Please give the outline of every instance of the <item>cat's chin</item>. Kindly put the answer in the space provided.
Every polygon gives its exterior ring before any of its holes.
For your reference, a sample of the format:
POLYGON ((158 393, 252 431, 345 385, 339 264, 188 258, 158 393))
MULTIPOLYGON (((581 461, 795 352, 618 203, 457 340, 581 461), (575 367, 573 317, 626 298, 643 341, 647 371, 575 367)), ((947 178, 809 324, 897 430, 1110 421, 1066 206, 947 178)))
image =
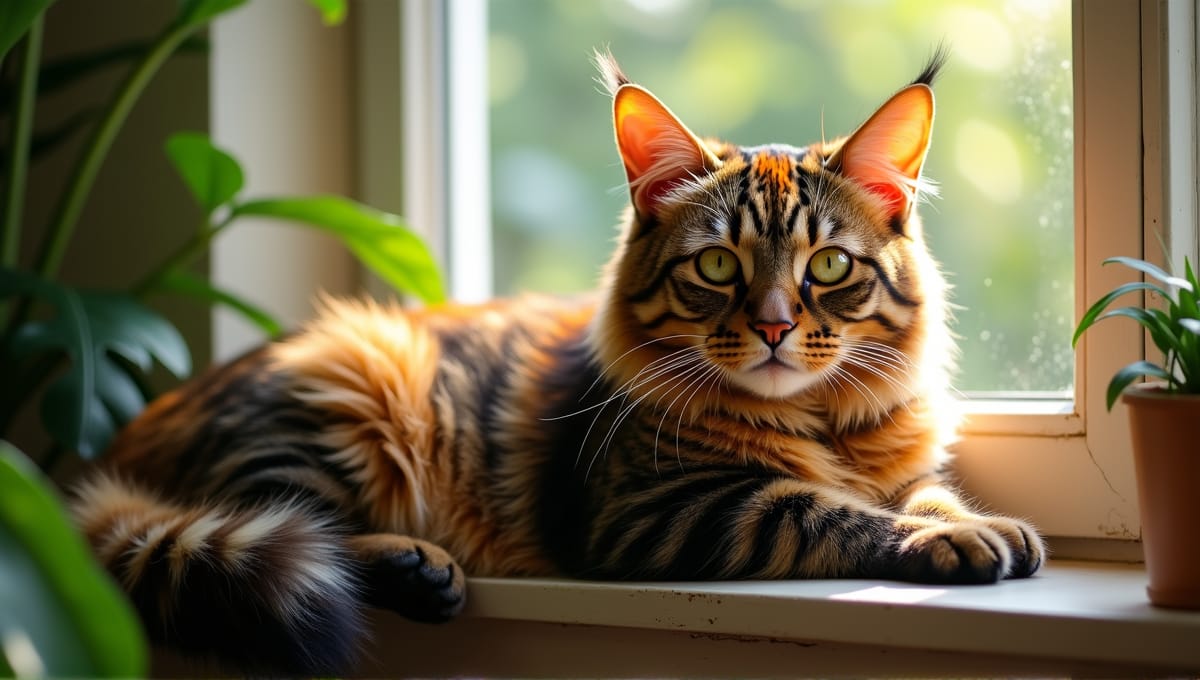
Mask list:
POLYGON ((820 381, 822 375, 810 371, 797 369, 775 358, 748 369, 731 373, 728 380, 742 389, 758 396, 770 399, 782 399, 796 395, 820 381))

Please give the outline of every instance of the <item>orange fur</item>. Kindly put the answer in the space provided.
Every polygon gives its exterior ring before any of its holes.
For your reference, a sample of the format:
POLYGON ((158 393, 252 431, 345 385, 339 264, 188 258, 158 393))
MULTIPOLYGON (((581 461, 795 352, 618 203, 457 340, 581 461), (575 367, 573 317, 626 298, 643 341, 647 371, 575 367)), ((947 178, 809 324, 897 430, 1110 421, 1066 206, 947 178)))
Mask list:
POLYGON ((368 301, 322 299, 318 316, 296 333, 204 375, 156 402, 116 439, 107 467, 79 493, 76 517, 101 557, 162 631, 182 629, 248 664, 256 659, 231 634, 255 620, 278 626, 261 637, 276 665, 300 673, 334 672, 353 652, 361 605, 383 606, 420 620, 443 620, 462 607, 463 574, 626 578, 747 578, 858 577, 977 583, 1033 574, 1045 550, 1034 529, 1020 520, 978 513, 940 480, 958 424, 948 386, 954 354, 947 321, 945 280, 927 248, 915 210, 896 210, 893 194, 913 202, 933 126, 932 81, 940 58, 849 138, 805 146, 742 147, 697 137, 648 91, 630 83, 610 57, 599 56, 604 79, 614 96, 614 123, 633 201, 597 297, 577 301, 537 295, 473 306, 448 305, 418 310, 368 301))

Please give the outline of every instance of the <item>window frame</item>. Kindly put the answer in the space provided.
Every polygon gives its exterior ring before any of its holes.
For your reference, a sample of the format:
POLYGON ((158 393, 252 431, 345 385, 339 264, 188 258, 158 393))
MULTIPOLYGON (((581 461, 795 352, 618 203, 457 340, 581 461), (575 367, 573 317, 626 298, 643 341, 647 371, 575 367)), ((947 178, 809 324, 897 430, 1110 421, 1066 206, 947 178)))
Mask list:
MULTIPOLYGON (((1163 178, 1181 175, 1195 186, 1195 156, 1187 170, 1165 165, 1163 138, 1171 124, 1195 130, 1195 92, 1192 88, 1190 113, 1166 121, 1164 93, 1168 70, 1192 58, 1183 75, 1195 74, 1195 8, 1190 9, 1192 31, 1167 36, 1189 0, 1075 0, 1073 7, 1075 112, 1076 316, 1104 292, 1129 279, 1128 271, 1099 265, 1104 258, 1116 255, 1153 256, 1164 215, 1163 178)), ((1043 401, 974 400, 965 404, 969 417, 956 451, 955 473, 966 490, 992 509, 1029 518, 1052 538, 1137 540, 1140 536, 1136 488, 1123 406, 1106 413, 1103 394, 1110 375, 1123 365, 1145 356, 1144 337, 1134 325, 1115 322, 1085 336, 1076 355, 1076 383, 1072 400, 1043 401)), ((486 187, 488 162, 470 153, 487 148, 486 77, 486 0, 409 0, 401 10, 381 10, 378 3, 363 3, 358 25, 380 25, 379 12, 393 12, 382 21, 401 36, 405 54, 391 75, 401 82, 403 105, 384 121, 403 121, 403 212, 416 225, 440 225, 427 232, 449 271, 453 296, 476 301, 491 293, 477 284, 491 264, 480 260, 480 245, 489 243, 486 187)), ((359 110, 378 106, 377 88, 359 88, 359 110)), ((360 33, 367 55, 389 32, 376 30, 360 33)), ((377 133, 368 126, 359 137, 362 150, 377 133)), ((1194 253, 1194 245, 1174 231, 1170 235, 1194 253)))

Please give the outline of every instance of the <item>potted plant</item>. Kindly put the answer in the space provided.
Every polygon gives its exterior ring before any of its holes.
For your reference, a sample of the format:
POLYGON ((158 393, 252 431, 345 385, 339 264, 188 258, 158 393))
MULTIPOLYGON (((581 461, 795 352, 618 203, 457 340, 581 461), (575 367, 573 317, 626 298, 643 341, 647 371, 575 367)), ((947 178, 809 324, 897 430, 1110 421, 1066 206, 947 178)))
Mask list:
POLYGON ((1184 277, 1177 277, 1146 261, 1118 256, 1104 261, 1128 266, 1157 281, 1136 281, 1119 286, 1098 300, 1081 319, 1072 342, 1077 342, 1082 333, 1100 320, 1115 316, 1131 317, 1142 326, 1163 355, 1162 362, 1139 360, 1117 371, 1107 388, 1107 405, 1110 411, 1119 396, 1128 407, 1137 479, 1145 560, 1149 578, 1148 595, 1153 605, 1200 610, 1200 506, 1194 501, 1200 481, 1200 443, 1196 442, 1200 420, 1200 285, 1190 262, 1185 260, 1184 277), (1128 306, 1108 309, 1117 298, 1135 291, 1148 291, 1162 298, 1163 306, 1128 306), (1144 377, 1153 382, 1134 384, 1144 377))

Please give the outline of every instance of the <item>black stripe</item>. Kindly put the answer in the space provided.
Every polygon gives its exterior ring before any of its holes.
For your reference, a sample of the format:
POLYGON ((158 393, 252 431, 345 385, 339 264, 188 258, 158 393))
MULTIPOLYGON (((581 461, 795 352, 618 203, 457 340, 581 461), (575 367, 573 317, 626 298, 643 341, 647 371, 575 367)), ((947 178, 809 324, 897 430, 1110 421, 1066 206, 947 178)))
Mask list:
POLYGON ((801 206, 808 206, 812 203, 812 198, 809 192, 809 188, 808 173, 802 169, 798 160, 794 168, 794 175, 801 206))
POLYGON ((907 297, 897 290, 894 283, 890 280, 880 264, 874 259, 867 257, 855 257, 861 262, 871 267, 875 272, 878 278, 894 301, 905 306, 916 307, 919 303, 907 297))
POLYGON ((742 478, 746 472, 742 470, 725 473, 702 474, 690 473, 685 477, 681 475, 669 481, 681 480, 678 485, 665 490, 660 494, 648 500, 629 506, 612 521, 592 544, 589 551, 594 557, 594 562, 599 563, 605 562, 632 524, 642 518, 656 515, 672 517, 673 513, 685 510, 699 499, 725 486, 736 483, 732 480, 742 478))
POLYGON ((807 226, 809 245, 815 245, 818 238, 818 217, 815 210, 809 210, 807 221, 807 226))
POLYGON ((687 317, 677 314, 670 310, 667 310, 647 322, 642 323, 643 327, 649 330, 657 329, 669 321, 673 320, 688 323, 697 323, 704 320, 709 317, 703 315, 692 317, 687 317))
POLYGON ((850 320, 849 315, 863 306, 873 296, 877 281, 873 279, 864 279, 841 288, 826 291, 821 295, 820 304, 822 308, 845 320, 850 320))
POLYGON ((652 297, 670 276, 674 268, 679 265, 692 259, 692 255, 681 255, 669 259, 663 264, 650 284, 641 290, 627 297, 627 301, 631 303, 637 303, 644 302, 652 297))
POLYGON ((761 235, 766 235, 764 229, 762 217, 758 210, 757 205, 754 201, 750 201, 748 204, 753 222, 757 233, 761 235))
POLYGON ((724 490, 719 498, 710 504, 689 531, 679 551, 664 571, 663 577, 670 579, 708 579, 724 576, 722 559, 731 542, 740 538, 732 535, 737 514, 736 510, 758 491, 776 478, 757 477, 742 480, 724 490))
POLYGON ((274 468, 287 468, 304 467, 317 468, 316 461, 310 457, 295 451, 282 449, 257 454, 237 467, 225 480, 226 484, 234 483, 240 479, 274 468))
POLYGON ((860 323, 870 320, 878 323, 891 333, 899 332, 900 328, 891 320, 881 313, 877 312, 865 317, 854 317, 835 313, 838 317, 844 321, 855 323, 860 323))
POLYGON ((729 306, 730 296, 720 291, 707 288, 688 281, 682 281, 672 278, 668 284, 675 298, 691 312, 699 315, 697 320, 701 320, 719 315, 729 306))
POLYGON ((754 551, 745 568, 745 573, 750 576, 759 575, 771 561, 776 551, 776 543, 784 521, 788 521, 795 525, 798 533, 798 550, 803 550, 807 544, 805 533, 802 528, 808 524, 807 519, 815 504, 815 500, 812 494, 793 494, 775 499, 768 510, 760 519, 754 545, 754 551))
POLYGON ((800 207, 799 202, 792 207, 785 221, 788 233, 794 233, 795 229, 795 224, 797 220, 800 207))

